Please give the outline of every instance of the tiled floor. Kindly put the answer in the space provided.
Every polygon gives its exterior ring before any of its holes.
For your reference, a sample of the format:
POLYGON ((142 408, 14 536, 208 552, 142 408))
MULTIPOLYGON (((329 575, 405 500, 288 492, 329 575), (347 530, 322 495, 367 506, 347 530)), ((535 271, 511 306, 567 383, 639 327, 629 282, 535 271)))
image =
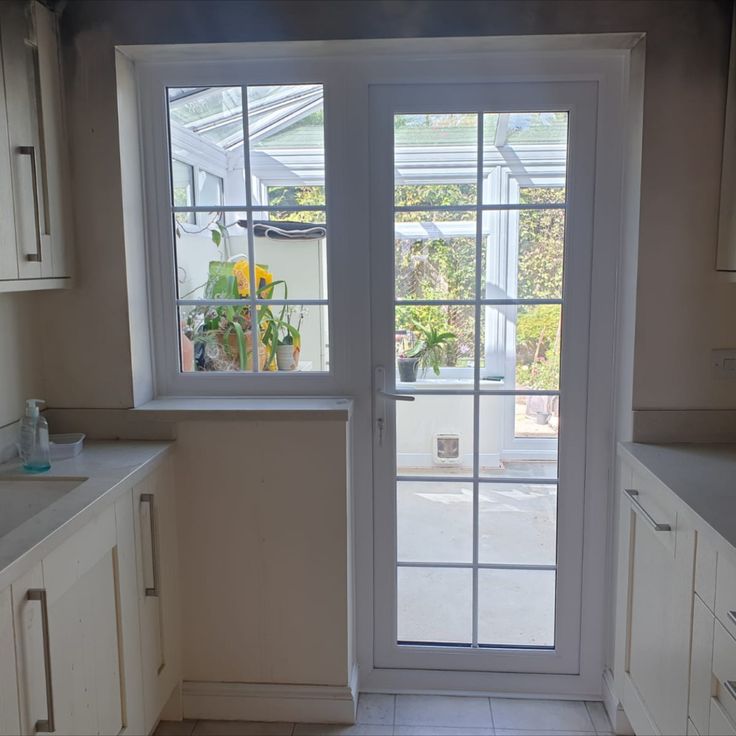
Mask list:
POLYGON ((309 724, 206 721, 162 722, 156 732, 156 736, 368 736, 495 736, 597 736, 613 734, 602 703, 594 702, 471 697, 363 694, 359 699, 357 723, 352 726, 309 724))

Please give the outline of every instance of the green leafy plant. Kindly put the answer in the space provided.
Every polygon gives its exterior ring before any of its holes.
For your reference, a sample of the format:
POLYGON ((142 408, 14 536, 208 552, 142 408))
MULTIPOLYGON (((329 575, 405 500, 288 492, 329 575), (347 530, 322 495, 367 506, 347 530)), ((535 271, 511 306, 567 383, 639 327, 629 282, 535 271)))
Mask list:
POLYGON ((431 367, 435 375, 439 375, 443 357, 443 350, 451 341, 456 339, 456 335, 449 331, 443 331, 433 326, 426 326, 415 321, 412 328, 419 334, 419 338, 414 346, 406 353, 405 358, 418 358, 422 372, 426 373, 427 368, 431 367))

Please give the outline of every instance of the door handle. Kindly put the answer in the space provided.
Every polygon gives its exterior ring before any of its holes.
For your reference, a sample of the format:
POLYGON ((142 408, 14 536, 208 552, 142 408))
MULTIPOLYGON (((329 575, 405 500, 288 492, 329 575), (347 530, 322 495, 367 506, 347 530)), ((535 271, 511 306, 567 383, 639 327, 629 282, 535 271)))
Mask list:
POLYGON ((145 587, 145 596, 150 597, 160 597, 159 574, 158 533, 158 528, 156 519, 155 500, 154 494, 150 493, 143 493, 140 497, 140 504, 148 503, 149 507, 150 538, 151 550, 151 561, 152 567, 153 587, 145 587))
POLYGON ((402 394, 384 391, 385 390, 378 390, 377 394, 383 398, 388 400, 395 401, 411 402, 415 401, 415 396, 406 394, 402 394))
POLYGON ((41 605, 41 609, 45 679, 47 710, 47 716, 46 720, 38 720, 35 725, 35 732, 54 733, 55 731, 54 704, 53 697, 51 671, 51 659, 49 635, 49 625, 47 591, 42 589, 28 589, 26 597, 28 601, 38 601, 41 605))
POLYGON ((20 146, 18 150, 21 155, 26 155, 30 157, 32 181, 35 227, 36 237, 36 253, 26 255, 26 260, 30 262, 42 262, 42 249, 40 219, 40 209, 38 189, 38 182, 36 152, 34 146, 20 146))

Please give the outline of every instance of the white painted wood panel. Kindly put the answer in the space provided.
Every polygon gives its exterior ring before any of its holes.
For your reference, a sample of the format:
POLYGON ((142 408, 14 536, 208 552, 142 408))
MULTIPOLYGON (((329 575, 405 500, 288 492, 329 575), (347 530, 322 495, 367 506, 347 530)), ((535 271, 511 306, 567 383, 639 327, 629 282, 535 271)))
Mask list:
POLYGON ((138 580, 137 598, 139 607, 142 675, 144 704, 144 731, 151 731, 175 688, 181 681, 180 607, 178 581, 178 548, 175 497, 172 462, 169 458, 163 465, 133 489, 134 522, 137 556, 138 580), (147 493, 153 496, 153 504, 144 499, 147 493), (149 589, 159 586, 157 595, 149 589))
POLYGON ((65 125, 62 100, 61 70, 57 39, 57 23, 55 14, 39 2, 32 4, 38 53, 38 81, 42 106, 41 127, 43 137, 45 186, 47 195, 46 204, 45 234, 50 237, 51 260, 49 264, 42 264, 43 277, 70 277, 72 264, 70 222, 71 212, 68 194, 69 188, 65 125))
POLYGON ((688 714, 690 719, 700 733, 704 734, 708 733, 712 673, 714 617, 699 597, 695 594, 693 607, 692 642, 691 649, 690 682, 688 714))
MULTIPOLYGON (((16 247, 16 239, 11 178, 11 166, 7 119, 5 89, 4 84, 0 83, 0 280, 18 278, 18 269, 16 247)), ((3 65, 2 54, 0 50, 0 82, 3 78, 3 65)), ((0 37, 0 49, 3 41, 0 37)))
POLYGON ((736 550, 725 548, 719 551, 717 568, 716 585, 715 610, 716 617, 731 634, 736 638, 736 550))
POLYGON ((701 600, 710 610, 714 612, 716 593, 716 580, 717 552, 715 547, 703 533, 698 533, 697 537, 694 587, 701 600))
POLYGON ((116 554, 119 595, 119 617, 122 641, 121 656, 121 665, 124 697, 123 710, 123 733, 132 736, 149 732, 144 726, 144 706, 141 653, 140 627, 138 607, 138 585, 135 542, 133 502, 132 489, 115 502, 115 510, 117 545, 116 554))
POLYGON ((716 621, 714 632, 713 661, 713 676, 717 683, 717 697, 721 705, 732 721, 736 724, 736 695, 733 690, 736 685, 736 641, 720 623, 716 621))
POLYGON ((690 719, 688 719, 686 736, 700 736, 699 732, 690 719))
POLYGON ((736 725, 733 724, 717 699, 715 697, 710 700, 710 711, 709 732, 710 736, 736 736, 736 725))
POLYGON ((18 694, 18 685, 17 681, 11 589, 6 588, 0 591, 0 736, 15 736, 20 733, 20 728, 18 694))

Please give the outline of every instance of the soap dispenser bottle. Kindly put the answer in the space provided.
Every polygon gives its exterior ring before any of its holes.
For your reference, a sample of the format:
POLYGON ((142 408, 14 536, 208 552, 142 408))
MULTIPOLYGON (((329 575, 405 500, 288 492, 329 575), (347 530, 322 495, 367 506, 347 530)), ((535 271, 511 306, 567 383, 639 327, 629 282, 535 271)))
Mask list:
POLYGON ((26 401, 26 411, 20 425, 20 454, 24 469, 31 472, 43 472, 50 469, 50 456, 48 426, 46 419, 40 415, 39 406, 44 400, 30 399, 26 401))

